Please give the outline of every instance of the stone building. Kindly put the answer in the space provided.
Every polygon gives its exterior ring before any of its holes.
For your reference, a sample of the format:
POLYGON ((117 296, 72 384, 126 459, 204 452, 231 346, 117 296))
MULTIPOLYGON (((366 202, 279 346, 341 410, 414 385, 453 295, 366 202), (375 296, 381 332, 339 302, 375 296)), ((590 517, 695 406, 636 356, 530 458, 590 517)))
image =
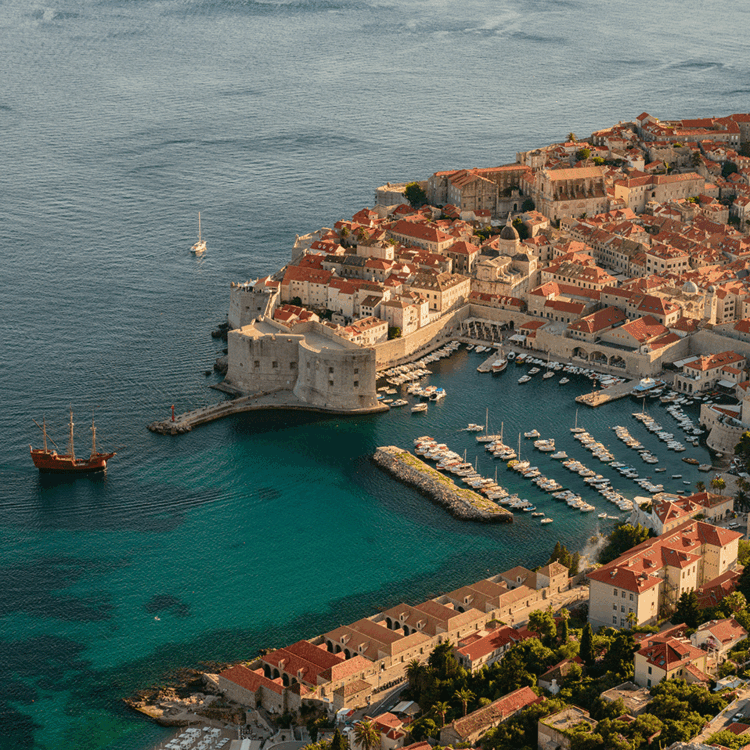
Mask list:
POLYGON ((598 723, 583 709, 576 706, 569 706, 561 711, 538 720, 538 742, 537 746, 539 750, 570 750, 572 729, 579 727, 583 723, 587 724, 590 732, 595 731, 598 723))
POLYGON ((338 335, 328 326, 314 322, 297 324, 293 332, 283 325, 263 317, 250 324, 228 333, 228 369, 225 383, 237 391, 248 394, 282 390, 290 391, 303 403, 316 408, 335 410, 363 410, 378 409, 376 386, 376 363, 374 349, 363 348, 338 335))
POLYGON ((537 210, 555 222, 564 217, 579 217, 584 214, 593 215, 606 212, 609 208, 603 169, 599 167, 582 167, 563 169, 539 169, 535 174, 533 180, 532 196, 537 210))
POLYGON ((589 574, 589 620, 593 626, 627 627, 631 622, 638 625, 654 623, 662 610, 674 607, 682 593, 692 591, 736 567, 739 533, 698 521, 690 520, 662 535, 649 539, 607 564, 589 574))

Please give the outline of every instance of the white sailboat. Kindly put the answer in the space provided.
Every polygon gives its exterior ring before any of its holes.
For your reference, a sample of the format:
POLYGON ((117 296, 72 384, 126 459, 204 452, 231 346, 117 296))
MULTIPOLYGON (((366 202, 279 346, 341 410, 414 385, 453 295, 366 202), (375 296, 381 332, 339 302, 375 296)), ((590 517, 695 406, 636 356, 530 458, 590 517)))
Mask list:
POLYGON ((202 254, 206 249, 206 242, 202 240, 201 223, 200 211, 199 213, 199 236, 198 241, 191 247, 191 251, 195 254, 202 254))

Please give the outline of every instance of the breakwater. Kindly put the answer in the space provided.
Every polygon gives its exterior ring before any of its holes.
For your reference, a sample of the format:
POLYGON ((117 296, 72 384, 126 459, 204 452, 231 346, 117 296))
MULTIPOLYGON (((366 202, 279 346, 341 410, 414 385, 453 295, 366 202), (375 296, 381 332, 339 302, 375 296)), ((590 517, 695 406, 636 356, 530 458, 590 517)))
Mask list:
POLYGON ((514 520, 512 513, 502 508, 475 492, 459 487, 450 479, 426 464, 408 452, 396 446, 380 446, 373 455, 374 463, 406 484, 412 486, 444 508, 457 519, 484 523, 510 523, 514 520))
POLYGON ((382 404, 366 409, 342 409, 324 408, 307 404, 288 390, 280 389, 236 398, 190 411, 176 416, 172 419, 153 422, 147 425, 149 430, 156 433, 176 435, 189 432, 196 426, 232 415, 250 411, 267 410, 297 410, 339 415, 361 415, 388 411, 388 405, 382 404))

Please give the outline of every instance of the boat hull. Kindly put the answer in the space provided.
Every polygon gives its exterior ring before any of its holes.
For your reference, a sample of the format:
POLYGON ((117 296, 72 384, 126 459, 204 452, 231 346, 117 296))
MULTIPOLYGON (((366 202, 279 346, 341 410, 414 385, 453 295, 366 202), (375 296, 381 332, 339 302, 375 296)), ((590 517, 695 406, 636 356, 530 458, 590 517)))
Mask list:
POLYGON ((65 454, 61 455, 56 453, 39 449, 31 449, 31 456, 35 466, 40 472, 51 473, 81 473, 102 471, 106 470, 107 462, 116 453, 97 453, 85 459, 74 459, 69 455, 65 454))

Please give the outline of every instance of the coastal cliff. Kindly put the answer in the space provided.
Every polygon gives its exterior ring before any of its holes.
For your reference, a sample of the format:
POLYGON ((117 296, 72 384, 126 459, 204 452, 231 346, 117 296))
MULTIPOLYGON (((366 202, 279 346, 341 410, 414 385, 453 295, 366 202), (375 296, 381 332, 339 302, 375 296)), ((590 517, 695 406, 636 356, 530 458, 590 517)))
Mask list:
POLYGON ((510 523, 514 520, 512 513, 499 507, 489 500, 470 490, 458 487, 455 483, 408 452, 396 446, 380 446, 372 457, 375 464, 403 482, 415 488, 448 511, 451 515, 460 520, 484 523, 510 523))

